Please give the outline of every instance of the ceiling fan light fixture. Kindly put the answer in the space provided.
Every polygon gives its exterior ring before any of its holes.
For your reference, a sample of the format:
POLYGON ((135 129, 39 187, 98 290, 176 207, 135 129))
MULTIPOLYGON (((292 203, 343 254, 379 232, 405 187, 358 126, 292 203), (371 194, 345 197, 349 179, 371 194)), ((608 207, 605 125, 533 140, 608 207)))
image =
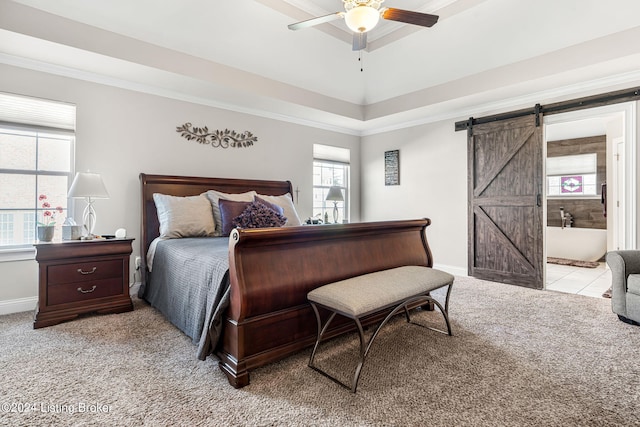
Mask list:
POLYGON ((346 14, 344 18, 348 28, 357 33, 361 33, 368 32, 376 26, 380 18, 380 12, 376 8, 369 6, 357 6, 357 7, 350 9, 346 14))

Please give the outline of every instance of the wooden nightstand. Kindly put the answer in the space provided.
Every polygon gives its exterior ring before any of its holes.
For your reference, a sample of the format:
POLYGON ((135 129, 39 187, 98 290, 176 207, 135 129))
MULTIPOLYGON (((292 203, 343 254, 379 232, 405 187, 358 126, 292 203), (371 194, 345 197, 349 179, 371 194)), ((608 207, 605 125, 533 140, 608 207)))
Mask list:
POLYGON ((48 326, 76 318, 80 314, 91 312, 106 313, 116 313, 134 310, 129 293, 129 259, 132 252, 132 239, 117 239, 82 241, 68 241, 36 244, 36 259, 39 264, 39 299, 34 318, 34 329, 48 326))

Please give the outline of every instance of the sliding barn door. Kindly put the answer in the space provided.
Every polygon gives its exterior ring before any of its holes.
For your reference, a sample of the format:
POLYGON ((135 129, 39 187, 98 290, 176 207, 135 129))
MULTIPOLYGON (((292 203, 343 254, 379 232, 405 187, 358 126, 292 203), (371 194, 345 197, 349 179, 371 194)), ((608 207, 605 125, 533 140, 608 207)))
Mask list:
POLYGON ((473 126, 468 138, 469 197, 469 274, 477 278, 540 289, 543 287, 543 214, 542 199, 543 181, 542 134, 541 127, 536 127, 535 116, 517 118, 473 126))

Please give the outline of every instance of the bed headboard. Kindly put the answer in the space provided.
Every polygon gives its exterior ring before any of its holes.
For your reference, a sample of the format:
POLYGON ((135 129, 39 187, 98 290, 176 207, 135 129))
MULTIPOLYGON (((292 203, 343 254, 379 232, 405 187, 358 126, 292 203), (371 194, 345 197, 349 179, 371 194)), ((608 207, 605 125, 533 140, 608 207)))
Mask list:
POLYGON ((159 234, 159 223, 155 204, 153 198, 153 193, 158 193, 177 196, 188 196, 197 195, 212 189, 227 193, 240 193, 253 190, 260 194, 271 195, 280 195, 288 193, 294 196, 291 181, 277 181, 196 177, 161 175, 152 175, 141 173, 140 177, 142 194, 142 222, 141 226, 142 242, 141 246, 143 263, 146 263, 146 254, 150 244, 159 234))

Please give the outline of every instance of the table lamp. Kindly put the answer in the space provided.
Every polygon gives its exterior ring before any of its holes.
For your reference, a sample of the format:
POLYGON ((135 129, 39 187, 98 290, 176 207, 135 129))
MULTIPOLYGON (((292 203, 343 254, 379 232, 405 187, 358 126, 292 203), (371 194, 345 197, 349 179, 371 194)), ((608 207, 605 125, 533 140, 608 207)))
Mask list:
POLYGON ((69 190, 68 197, 75 198, 84 198, 87 204, 83 212, 83 224, 88 234, 86 238, 90 239, 94 237, 94 230, 97 218, 93 204, 96 199, 108 199, 109 195, 105 187, 100 174, 88 172, 77 173, 69 190))
POLYGON ((333 215, 334 223, 337 223, 338 216, 338 212, 337 201, 344 201, 341 188, 336 186, 332 186, 329 190, 328 194, 326 198, 327 201, 333 201, 334 205, 333 210, 333 215))

